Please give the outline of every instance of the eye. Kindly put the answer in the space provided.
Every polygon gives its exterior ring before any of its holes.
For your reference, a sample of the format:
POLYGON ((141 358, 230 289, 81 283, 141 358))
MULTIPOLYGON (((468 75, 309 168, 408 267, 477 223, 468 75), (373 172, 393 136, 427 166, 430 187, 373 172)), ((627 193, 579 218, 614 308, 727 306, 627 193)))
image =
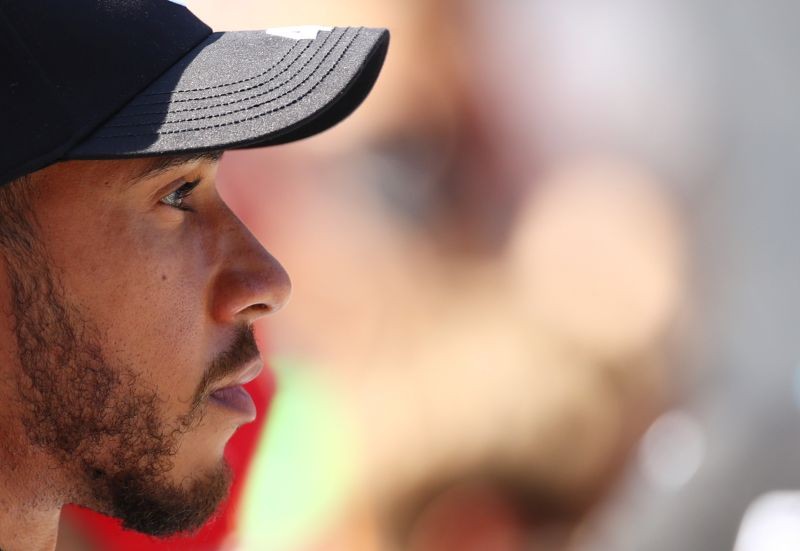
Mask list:
POLYGON ((200 182, 200 180, 194 180, 196 181, 186 182, 177 189, 164 197, 159 201, 168 206, 181 210, 188 211, 194 210, 183 205, 184 199, 190 195, 200 182))

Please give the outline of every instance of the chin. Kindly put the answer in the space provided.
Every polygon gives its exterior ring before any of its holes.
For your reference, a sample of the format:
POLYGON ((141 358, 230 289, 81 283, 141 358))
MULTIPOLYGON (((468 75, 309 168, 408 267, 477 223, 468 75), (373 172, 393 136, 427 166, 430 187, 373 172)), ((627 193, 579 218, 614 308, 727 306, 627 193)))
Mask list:
POLYGON ((213 517, 220 504, 228 495, 232 479, 232 474, 228 464, 221 460, 218 465, 180 485, 164 480, 164 476, 155 476, 144 473, 121 473, 107 479, 110 515, 121 520, 124 528, 157 537, 164 537, 197 530, 213 517))

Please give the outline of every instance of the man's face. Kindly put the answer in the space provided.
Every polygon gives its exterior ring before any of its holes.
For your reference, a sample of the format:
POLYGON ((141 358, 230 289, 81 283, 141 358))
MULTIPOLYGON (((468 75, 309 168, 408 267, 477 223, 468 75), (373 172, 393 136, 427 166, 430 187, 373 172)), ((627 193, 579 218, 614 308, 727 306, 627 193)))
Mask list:
POLYGON ((58 466, 60 473, 43 475, 66 499, 121 518, 129 528, 158 535, 196 528, 209 517, 226 493, 230 478, 222 456, 225 444, 239 426, 252 420, 252 411, 235 386, 253 376, 260 363, 250 327, 255 319, 282 306, 291 287, 285 271, 259 244, 220 199, 215 190, 216 159, 198 159, 171 164, 164 158, 123 161, 77 161, 58 164, 31 175, 28 219, 33 236, 20 238, 15 252, 2 251, 5 258, 0 269, 0 296, 3 306, 0 322, 0 360, 11 383, 0 391, 19 423, 18 449, 30 448, 58 466))

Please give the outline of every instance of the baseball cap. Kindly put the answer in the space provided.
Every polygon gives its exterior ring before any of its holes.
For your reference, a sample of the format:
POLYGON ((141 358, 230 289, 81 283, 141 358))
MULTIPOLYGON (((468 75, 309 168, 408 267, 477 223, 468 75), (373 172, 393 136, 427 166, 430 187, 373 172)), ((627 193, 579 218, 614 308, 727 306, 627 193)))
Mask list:
POLYGON ((388 50, 389 34, 386 29, 343 27, 304 27, 216 33, 181 4, 168 0, 0 0, 0 115, 2 134, 0 153, 0 184, 64 159, 114 159, 265 146, 286 143, 319 133, 347 117, 365 98, 375 82, 388 50))

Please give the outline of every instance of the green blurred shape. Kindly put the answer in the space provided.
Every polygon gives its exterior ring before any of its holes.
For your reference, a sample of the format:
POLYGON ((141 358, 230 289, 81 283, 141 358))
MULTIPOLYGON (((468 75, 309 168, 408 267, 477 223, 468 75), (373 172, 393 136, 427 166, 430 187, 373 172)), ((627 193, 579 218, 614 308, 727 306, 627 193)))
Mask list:
POLYGON ((287 551, 309 545, 334 522, 353 486, 355 470, 355 448, 352 427, 331 391, 309 367, 296 360, 284 358, 272 362, 278 377, 278 391, 270 412, 266 436, 260 442, 250 471, 237 523, 237 539, 244 550, 287 551))

